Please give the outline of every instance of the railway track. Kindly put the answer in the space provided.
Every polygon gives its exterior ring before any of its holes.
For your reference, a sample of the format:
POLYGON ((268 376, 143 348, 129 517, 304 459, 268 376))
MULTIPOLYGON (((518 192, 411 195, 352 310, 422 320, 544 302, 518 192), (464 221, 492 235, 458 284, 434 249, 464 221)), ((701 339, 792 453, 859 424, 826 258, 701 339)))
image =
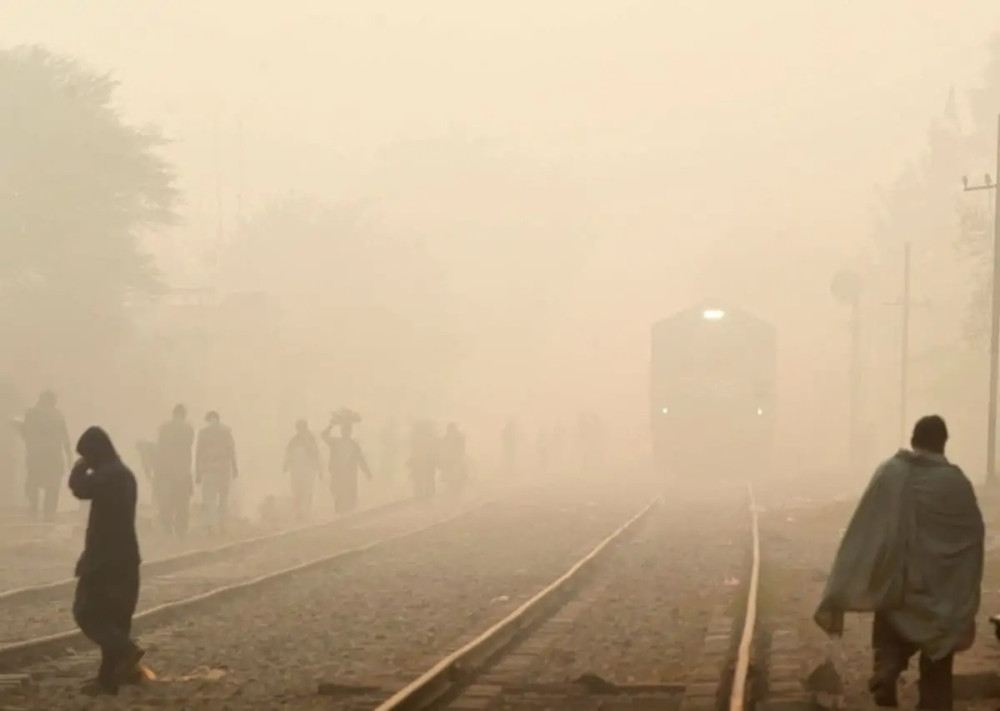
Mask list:
MULTIPOLYGON (((194 609, 251 593, 305 571, 339 564, 382 545, 432 529, 469 514, 495 501, 497 495, 488 493, 458 506, 419 507, 408 501, 393 502, 338 519, 235 542, 210 549, 193 551, 144 564, 139 609, 133 621, 137 631, 152 630, 194 609)), ((90 643, 72 626, 72 601, 75 579, 11 590, 0 594, 0 614, 6 618, 0 632, 0 671, 6 672, 31 662, 91 647, 90 643)))
MULTIPOLYGON (((552 572, 579 558, 635 512, 639 500, 618 491, 618 500, 609 501, 608 491, 572 496, 536 491, 534 500, 505 499, 429 528, 418 535, 401 536, 348 556, 341 565, 301 566, 276 583, 211 607, 196 605, 140 634, 159 681, 126 692, 155 706, 211 708, 335 708, 367 701, 359 692, 368 685, 391 692, 399 680, 408 681, 437 656, 466 642, 476 629, 492 625, 547 587, 552 572), (331 678, 350 690, 342 696, 331 678)), ((91 672, 96 656, 91 652, 52 659, 22 658, 18 670, 25 684, 0 695, 0 705, 63 708, 86 707, 71 689, 91 672)))
MULTIPOLYGON (((9 530, 34 530, 35 535, 28 537, 9 536, 0 547, 0 565, 6 590, 0 591, 0 606, 21 594, 30 595, 56 593, 59 585, 72 587, 73 581, 64 577, 74 566, 79 553, 86 521, 86 512, 64 512, 54 524, 35 522, 23 516, 15 516, 0 525, 0 533, 9 530)), ((261 522, 234 521, 230 533, 220 539, 209 537, 194 524, 188 538, 181 542, 150 532, 155 526, 150 518, 153 512, 147 509, 136 517, 144 556, 148 559, 144 564, 144 570, 155 570, 149 566, 183 566, 190 562, 195 563, 207 556, 239 551, 242 546, 249 546, 298 531, 340 525, 357 517, 368 517, 407 504, 408 498, 379 491, 370 493, 369 504, 347 517, 324 512, 319 520, 302 525, 278 525, 261 522)))
MULTIPOLYGON (((664 558, 670 537, 682 536, 691 519, 683 516, 682 507, 665 505, 659 500, 650 503, 533 598, 466 645, 440 659, 422 675, 377 705, 378 711, 406 711, 433 709, 520 711, 614 709, 740 710, 750 708, 752 655, 755 630, 760 553, 756 509, 752 489, 740 523, 734 527, 719 524, 722 516, 738 514, 736 508, 711 506, 697 513, 719 516, 707 526, 689 528, 687 534, 707 534, 712 528, 722 536, 704 538, 705 552, 713 561, 703 566, 689 559, 672 564, 664 558), (680 577, 692 575, 703 595, 651 589, 663 583, 680 588, 680 577), (699 617, 686 627, 677 617, 699 617), (667 569, 665 577, 655 573, 656 565, 667 569), (708 549, 729 549, 720 557, 708 549), (734 572, 746 573, 742 581, 731 577, 734 572), (671 517, 681 516, 681 528, 671 517)), ((371 708, 363 702, 350 708, 371 708)))
MULTIPOLYGON (((407 499, 376 506, 345 516, 310 524, 283 529, 275 532, 232 541, 219 545, 187 551, 144 562, 141 567, 143 576, 161 575, 171 573, 211 561, 233 556, 260 546, 282 541, 294 536, 315 532, 325 532, 338 527, 353 525, 375 517, 398 511, 412 504, 411 500, 407 499)), ((63 578, 53 581, 15 587, 0 591, 0 609, 23 602, 57 598, 72 595, 76 582, 74 578, 63 578)), ((75 547, 79 547, 80 541, 75 541, 75 547)))

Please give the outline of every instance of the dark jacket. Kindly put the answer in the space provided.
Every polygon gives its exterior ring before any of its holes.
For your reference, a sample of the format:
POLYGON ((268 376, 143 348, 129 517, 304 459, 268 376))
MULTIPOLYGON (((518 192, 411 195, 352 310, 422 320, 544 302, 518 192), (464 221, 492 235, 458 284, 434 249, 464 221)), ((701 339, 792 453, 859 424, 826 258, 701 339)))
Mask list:
POLYGON ((226 426, 219 423, 206 425, 201 431, 198 437, 196 447, 196 474, 199 480, 210 477, 218 477, 224 479, 234 479, 237 473, 235 445, 231 430, 226 426))
POLYGON ((156 474, 177 479, 190 479, 192 468, 192 450, 195 438, 194 430, 190 424, 184 421, 172 420, 161 426, 157 443, 156 474))
POLYGON ((76 575, 80 577, 111 574, 140 566, 140 556, 135 524, 137 490, 135 476, 118 458, 91 471, 81 462, 74 467, 70 475, 69 484, 71 491, 78 499, 91 501, 84 550, 76 566, 76 575))
POLYGON ((25 414, 22 432, 25 448, 25 460, 29 473, 60 478, 64 475, 71 456, 71 451, 67 429, 63 416, 59 410, 40 407, 30 408, 25 414))

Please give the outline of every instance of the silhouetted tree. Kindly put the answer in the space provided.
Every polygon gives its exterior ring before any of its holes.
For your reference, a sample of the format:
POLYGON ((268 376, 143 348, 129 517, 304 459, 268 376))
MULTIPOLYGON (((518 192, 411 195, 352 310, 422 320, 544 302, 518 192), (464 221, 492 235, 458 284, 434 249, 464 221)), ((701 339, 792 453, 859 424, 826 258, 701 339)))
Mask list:
POLYGON ((943 291, 963 290, 967 304, 964 331, 969 343, 978 348, 984 345, 988 337, 988 320, 992 263, 992 215, 981 193, 966 195, 961 194, 960 176, 969 175, 971 181, 980 182, 985 171, 992 171, 995 153, 997 113, 1000 109, 1000 41, 1000 37, 991 44, 991 55, 981 87, 969 94, 971 120, 967 126, 960 124, 956 109, 954 93, 950 96, 942 116, 932 123, 925 150, 880 197, 876 226, 876 240, 883 249, 908 239, 933 260, 938 274, 923 273, 920 279, 925 288, 936 289, 938 294, 923 294, 914 298, 943 298, 943 291), (949 262, 954 262, 955 248, 960 258, 953 275, 947 275, 949 262))
POLYGON ((121 331, 125 304, 132 294, 154 292, 158 286, 156 266, 141 245, 146 232, 172 222, 177 198, 169 166, 155 150, 164 142, 155 130, 126 125, 113 104, 116 83, 109 75, 97 74, 73 59, 58 56, 40 47, 0 51, 0 157, 0 313, 8 331, 0 337, 42 357, 74 334, 107 337, 121 331))

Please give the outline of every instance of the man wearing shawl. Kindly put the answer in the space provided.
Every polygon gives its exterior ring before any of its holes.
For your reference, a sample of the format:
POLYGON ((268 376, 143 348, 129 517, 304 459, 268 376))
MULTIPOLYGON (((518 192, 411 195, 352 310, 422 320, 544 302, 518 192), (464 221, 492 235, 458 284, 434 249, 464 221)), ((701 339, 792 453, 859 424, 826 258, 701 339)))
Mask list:
POLYGON ((814 620, 832 637, 842 634, 844 612, 873 612, 874 673, 868 685, 878 706, 896 707, 897 680, 915 653, 920 652, 919 709, 951 710, 953 654, 971 647, 980 600, 984 547, 984 525, 973 488, 961 470, 943 456, 948 435, 945 423, 939 416, 926 416, 915 424, 911 440, 912 451, 901 450, 877 469, 844 535, 814 620))

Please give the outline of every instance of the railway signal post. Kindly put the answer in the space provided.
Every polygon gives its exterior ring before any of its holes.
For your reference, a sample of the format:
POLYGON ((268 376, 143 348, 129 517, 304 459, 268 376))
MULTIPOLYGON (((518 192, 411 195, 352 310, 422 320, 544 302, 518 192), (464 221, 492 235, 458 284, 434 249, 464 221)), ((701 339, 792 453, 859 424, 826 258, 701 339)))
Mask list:
MULTIPOLYGON (((989 393, 987 442, 987 483, 991 485, 996 484, 996 458, 998 378, 1000 365, 1000 195, 997 195, 997 185, 987 174, 982 185, 969 186, 967 179, 963 178, 963 185, 966 192, 986 190, 994 192, 994 231, 992 289, 989 393)), ((1000 176, 1000 116, 998 116, 997 145, 997 176, 1000 176)))

